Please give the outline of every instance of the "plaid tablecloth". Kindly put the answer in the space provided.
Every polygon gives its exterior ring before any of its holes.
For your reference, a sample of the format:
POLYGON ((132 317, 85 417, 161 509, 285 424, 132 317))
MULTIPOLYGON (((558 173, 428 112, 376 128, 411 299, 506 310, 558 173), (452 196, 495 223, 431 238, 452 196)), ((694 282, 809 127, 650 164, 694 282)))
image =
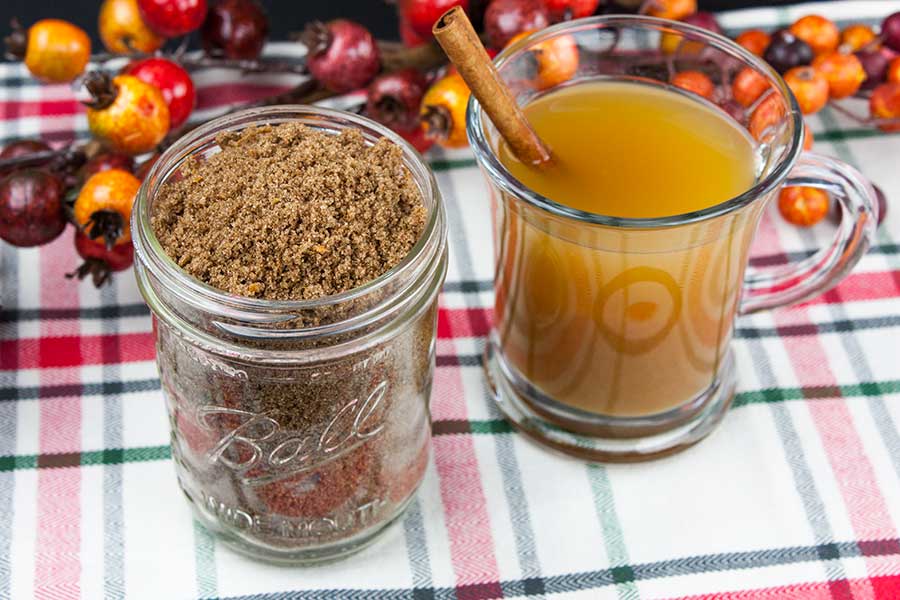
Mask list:
MULTIPOLYGON (((194 521, 176 482, 170 458, 168 426, 156 372, 150 318, 129 271, 101 290, 63 278, 76 264, 71 229, 47 247, 19 251, 0 242, 0 585, 0 598, 199 598, 482 599, 499 597, 592 598, 900 598, 900 172, 900 137, 862 129, 827 109, 811 120, 818 150, 853 163, 885 190, 893 204, 873 249, 843 284, 823 297, 801 306, 739 319, 735 346, 741 387, 734 408, 716 434, 688 451, 653 463, 624 466, 592 466, 546 452, 512 431, 488 401, 479 361, 492 305, 490 232, 484 184, 468 152, 429 154, 448 207, 451 228, 450 269, 441 305, 433 402, 434 451, 425 482, 405 518, 371 548, 343 562, 310 569, 273 567, 248 560, 219 545, 194 521)), ((85 132, 85 121, 67 86, 36 86, 18 66, 0 67, 0 138, 41 135, 60 143, 85 132)), ((816 9, 844 22, 877 19, 900 7, 900 2, 845 2, 834 4, 737 12, 721 17, 729 31, 752 26, 775 27, 816 9)), ((832 233, 826 224, 811 232, 784 226, 773 212, 760 227, 756 263, 776 264, 803 256, 832 233)), ((229 102, 265 96, 291 82, 271 77, 242 78, 239 85, 227 84, 225 73, 200 73, 200 118, 211 116, 229 102)))

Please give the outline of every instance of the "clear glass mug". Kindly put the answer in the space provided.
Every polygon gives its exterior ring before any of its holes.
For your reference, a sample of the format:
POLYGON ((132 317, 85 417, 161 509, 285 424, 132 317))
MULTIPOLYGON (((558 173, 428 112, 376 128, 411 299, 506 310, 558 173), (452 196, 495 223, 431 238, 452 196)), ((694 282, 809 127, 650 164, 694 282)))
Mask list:
POLYGON ((520 106, 557 88, 600 79, 635 82, 666 87, 677 70, 702 69, 717 83, 721 113, 752 131, 755 145, 755 184, 741 195, 703 210, 669 217, 646 219, 615 218, 571 209, 524 186, 510 174, 497 157, 499 134, 473 97, 468 112, 468 135, 477 159, 488 180, 492 200, 496 294, 494 320, 485 355, 485 367, 494 400, 511 422, 527 435, 552 448, 589 460, 638 461, 668 454, 700 441, 721 421, 735 393, 736 375, 730 344, 736 316, 804 301, 827 290, 843 278, 866 252, 877 226, 877 205, 873 188, 859 172, 841 161, 802 151, 803 120, 795 99, 779 75, 769 65, 726 38, 684 23, 639 16, 611 16, 576 20, 539 31, 508 48, 494 61, 520 106), (749 249, 764 208, 785 184, 825 188, 840 205, 843 215, 833 244, 797 264, 748 270, 749 249), (532 82, 539 46, 561 36, 571 37, 579 49, 579 69, 570 79, 550 89, 537 89, 532 82), (771 89, 746 109, 729 98, 730 82, 744 68, 752 68, 771 83, 771 89), (663 39, 673 53, 659 51, 663 39))

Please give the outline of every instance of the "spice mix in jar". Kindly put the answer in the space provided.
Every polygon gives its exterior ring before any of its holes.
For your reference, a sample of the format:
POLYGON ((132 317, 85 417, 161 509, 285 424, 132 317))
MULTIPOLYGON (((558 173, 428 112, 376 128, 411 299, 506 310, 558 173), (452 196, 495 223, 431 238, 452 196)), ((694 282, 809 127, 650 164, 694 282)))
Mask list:
POLYGON ((361 548, 400 515, 420 483, 428 461, 430 436, 429 399, 433 373, 438 293, 446 271, 446 224, 438 188, 420 156, 390 131, 362 117, 315 107, 286 106, 244 111, 215 120, 178 141, 159 160, 140 191, 134 212, 137 279, 154 317, 158 368, 171 422, 173 455, 179 482, 200 520, 228 543, 253 556, 281 562, 306 563, 335 559, 361 548))

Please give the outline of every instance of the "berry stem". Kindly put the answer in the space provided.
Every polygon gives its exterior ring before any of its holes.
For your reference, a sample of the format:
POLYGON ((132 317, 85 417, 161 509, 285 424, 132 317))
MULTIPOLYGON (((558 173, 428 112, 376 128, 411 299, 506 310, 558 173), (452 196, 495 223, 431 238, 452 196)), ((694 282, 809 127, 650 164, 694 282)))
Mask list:
POLYGON ((27 33, 17 18, 12 18, 10 22, 10 26, 12 30, 10 34, 3 39, 6 47, 6 57, 10 60, 20 60, 24 59, 27 47, 27 33))

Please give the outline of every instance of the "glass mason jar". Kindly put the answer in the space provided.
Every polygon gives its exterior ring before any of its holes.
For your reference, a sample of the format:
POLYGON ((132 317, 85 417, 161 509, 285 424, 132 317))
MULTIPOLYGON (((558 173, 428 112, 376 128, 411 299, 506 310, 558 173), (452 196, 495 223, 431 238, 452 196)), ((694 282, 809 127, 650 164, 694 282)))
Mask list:
POLYGON ((152 311, 159 373, 170 420, 172 452, 178 479, 199 520, 228 544, 252 556, 280 562, 311 563, 337 558, 358 550, 371 541, 402 513, 421 481, 428 461, 430 442, 429 398, 433 375, 438 293, 447 269, 447 228, 442 200, 434 178, 419 154, 390 130, 358 115, 309 106, 281 106, 248 110, 219 118, 185 136, 168 149, 149 173, 136 199, 133 217, 136 275, 141 292, 152 311), (370 144, 385 136, 401 148, 404 163, 420 190, 428 215, 422 236, 401 263, 363 287, 310 301, 274 301, 236 296, 217 290, 184 273, 166 254, 153 233, 151 218, 163 184, 180 176, 180 167, 188 159, 202 160, 218 151, 217 135, 251 126, 295 122, 333 134, 349 128, 359 129, 370 144))
MULTIPOLYGON (((876 229, 877 204, 872 186, 855 169, 838 161, 802 150, 803 120, 795 98, 781 77, 766 63, 723 36, 683 23, 638 16, 610 16, 576 20, 539 31, 510 46, 496 58, 497 69, 521 106, 551 91, 585 82, 615 81, 683 95, 709 108, 710 117, 734 126, 753 145, 753 185, 738 196, 702 210, 657 218, 618 218, 576 210, 524 186, 497 157, 499 135, 474 97, 468 111, 468 135, 478 162, 487 177, 492 198, 495 248, 495 319, 486 351, 486 371, 497 406, 521 430, 541 443, 578 457, 606 461, 646 460, 685 448, 709 434, 724 416, 735 393, 736 377, 731 341, 737 315, 799 302, 824 292, 842 279, 864 254, 876 229), (748 270, 749 249, 764 209, 785 184, 825 188, 841 207, 842 219, 833 243, 798 264, 748 270), (703 71, 718 88, 711 101, 676 88, 669 83, 678 71, 703 71), (729 92, 737 75, 747 70, 755 72, 766 89, 744 107, 729 92), (542 53, 559 47, 577 49, 577 68, 561 75, 561 68, 541 73, 542 53)), ((653 169, 650 147, 645 155, 632 157, 653 169)), ((598 165, 598 176, 616 177, 598 165)))

